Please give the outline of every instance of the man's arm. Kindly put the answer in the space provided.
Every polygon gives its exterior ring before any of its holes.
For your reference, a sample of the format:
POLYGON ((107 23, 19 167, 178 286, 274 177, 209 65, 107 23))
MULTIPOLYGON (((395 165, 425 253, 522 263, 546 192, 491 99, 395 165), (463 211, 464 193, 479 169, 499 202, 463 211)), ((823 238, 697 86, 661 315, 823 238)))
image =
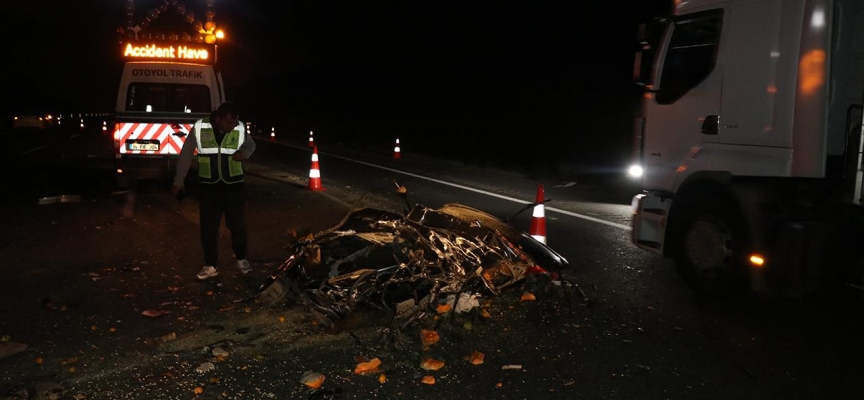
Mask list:
POLYGON ((254 152, 256 148, 256 144, 253 139, 251 134, 247 131, 245 131, 244 142, 237 151, 232 158, 236 161, 240 161, 242 160, 249 159, 254 152))
POLYGON ((180 153, 177 162, 176 172, 173 185, 172 192, 176 195, 181 190, 183 190, 185 178, 191 165, 193 155, 197 145, 197 138, 195 134, 198 123, 196 123, 190 131, 187 136, 180 153))

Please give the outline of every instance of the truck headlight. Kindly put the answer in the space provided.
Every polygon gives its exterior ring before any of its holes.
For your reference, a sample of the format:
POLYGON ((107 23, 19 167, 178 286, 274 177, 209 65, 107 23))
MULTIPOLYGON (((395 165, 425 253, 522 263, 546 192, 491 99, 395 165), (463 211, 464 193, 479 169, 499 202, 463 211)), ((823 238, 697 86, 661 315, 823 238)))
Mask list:
POLYGON ((628 171, 628 175, 633 178, 640 178, 643 174, 643 168, 639 165, 633 165, 629 167, 628 171))

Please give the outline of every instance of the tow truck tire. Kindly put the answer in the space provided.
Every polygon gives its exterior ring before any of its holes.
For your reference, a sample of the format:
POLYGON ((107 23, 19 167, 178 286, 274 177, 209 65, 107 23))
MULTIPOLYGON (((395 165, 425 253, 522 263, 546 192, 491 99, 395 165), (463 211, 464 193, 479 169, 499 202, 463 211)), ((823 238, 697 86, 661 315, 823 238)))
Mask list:
POLYGON ((695 292, 720 297, 727 297, 743 291, 746 287, 746 257, 749 245, 743 217, 731 204, 730 199, 719 196, 701 197, 695 201, 689 201, 682 205, 676 231, 676 242, 674 253, 675 263, 681 277, 695 292))

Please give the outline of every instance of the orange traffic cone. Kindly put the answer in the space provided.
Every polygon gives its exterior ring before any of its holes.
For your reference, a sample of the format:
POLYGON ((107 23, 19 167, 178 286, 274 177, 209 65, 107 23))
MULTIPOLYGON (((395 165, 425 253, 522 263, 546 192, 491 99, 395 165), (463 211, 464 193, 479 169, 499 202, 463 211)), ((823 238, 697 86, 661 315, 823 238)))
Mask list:
POLYGON ((401 157, 401 155, 400 142, 398 138, 396 138, 393 158, 396 159, 400 159, 401 157))
POLYGON ((537 204, 534 208, 529 233, 535 239, 545 244, 546 242, 546 232, 545 209, 543 204, 544 198, 544 193, 543 184, 539 185, 535 202, 537 204))
POLYGON ((271 131, 270 138, 271 141, 275 141, 275 127, 271 127, 271 131))
POLYGON ((309 178, 309 189, 315 191, 319 191, 326 190, 322 187, 319 163, 318 155, 317 146, 313 146, 312 160, 309 178))
POLYGON ((308 142, 308 146, 313 147, 315 146, 313 136, 313 131, 310 130, 308 142))

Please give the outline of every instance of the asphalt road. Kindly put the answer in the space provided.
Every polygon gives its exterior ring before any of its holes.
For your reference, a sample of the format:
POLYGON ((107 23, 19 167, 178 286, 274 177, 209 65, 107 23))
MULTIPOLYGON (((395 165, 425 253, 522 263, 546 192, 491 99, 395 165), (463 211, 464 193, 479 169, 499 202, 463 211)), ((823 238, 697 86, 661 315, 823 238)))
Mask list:
MULTIPOLYGON (((109 399, 193 398, 198 386, 204 391, 196 398, 322 398, 339 391, 343 398, 443 398, 456 396, 483 399, 859 399, 863 393, 862 303, 859 294, 851 291, 804 297, 768 299, 749 295, 722 301, 694 295, 678 278, 670 262, 634 248, 628 241, 629 194, 625 187, 600 181, 567 182, 471 167, 405 153, 394 161, 391 151, 318 141, 323 192, 307 190, 311 150, 301 141, 279 144, 261 138, 254 162, 249 162, 249 221, 255 273, 243 278, 227 267, 218 282, 197 283, 193 275, 199 268, 195 186, 183 203, 171 198, 166 182, 143 182, 127 193, 113 188, 111 162, 99 129, 89 131, 2 135, 16 149, 3 165, 15 173, 0 216, 6 228, 0 235, 0 276, 0 334, 7 343, 25 343, 28 348, 0 360, 0 396, 54 388, 66 398, 109 399), (397 348, 380 347, 381 321, 372 315, 357 316, 335 331, 324 330, 298 307, 240 303, 287 254, 286 244, 299 236, 332 226, 357 206, 401 211, 402 199, 393 194, 393 179, 409 188, 409 200, 433 206, 457 201, 499 216, 508 216, 533 199, 541 183, 547 196, 547 242, 571 262, 563 277, 585 292, 536 289, 537 302, 522 302, 520 288, 483 300, 491 318, 468 320, 449 318, 427 321, 402 333, 403 341, 397 348), (357 362, 379 356, 386 381, 353 373, 357 362), (298 382, 309 369, 327 376, 321 391, 311 391, 298 382), (441 343, 426 347, 419 343, 419 328, 439 330, 441 343), (425 356, 444 360, 445 368, 426 372, 417 366, 425 356), (487 354, 483 365, 471 365, 463 359, 474 350, 487 354), (216 370, 199 374, 195 368, 212 361, 216 370), (212 347, 226 348, 229 356, 213 357, 212 347), (144 310, 168 311, 159 317, 141 316, 144 310), (435 385, 419 383, 425 374, 436 377, 435 385)), ((513 225, 527 230, 530 213, 514 217, 513 225)), ((221 242, 227 264, 227 231, 221 242)))

